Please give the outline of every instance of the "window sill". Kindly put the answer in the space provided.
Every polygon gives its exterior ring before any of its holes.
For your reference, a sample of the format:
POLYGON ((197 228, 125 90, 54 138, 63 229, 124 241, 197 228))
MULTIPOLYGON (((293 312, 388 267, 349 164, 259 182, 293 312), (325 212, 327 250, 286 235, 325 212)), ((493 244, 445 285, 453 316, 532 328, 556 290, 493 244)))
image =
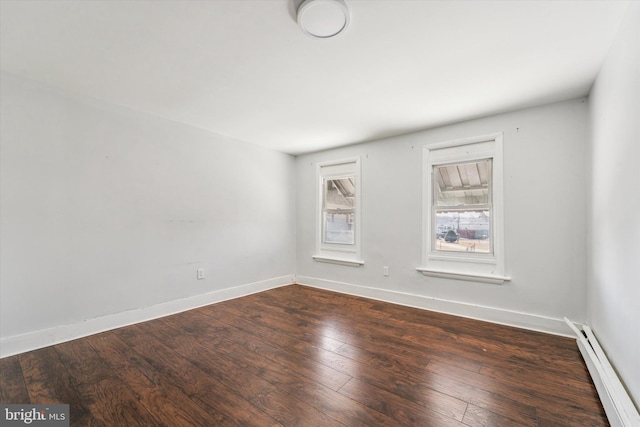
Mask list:
POLYGON ((360 260, 353 260, 338 258, 329 257, 323 256, 313 255, 312 258, 317 261, 320 262, 330 263, 348 266, 357 267, 364 265, 364 261, 360 260))
POLYGON ((478 274, 454 272, 418 267, 416 270, 427 276, 451 279, 470 281, 493 284, 502 284, 506 281, 510 281, 512 277, 483 274, 478 274))

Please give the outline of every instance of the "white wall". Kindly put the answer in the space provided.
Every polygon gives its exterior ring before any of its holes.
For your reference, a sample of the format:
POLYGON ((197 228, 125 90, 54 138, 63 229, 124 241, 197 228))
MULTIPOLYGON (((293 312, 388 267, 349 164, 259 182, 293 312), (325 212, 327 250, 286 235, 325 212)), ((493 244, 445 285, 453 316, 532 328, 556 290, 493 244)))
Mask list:
POLYGON ((564 315, 577 322, 586 321, 586 226, 587 105, 585 99, 580 99, 471 121, 339 149, 297 157, 297 274, 301 282, 394 301, 533 328, 570 334, 561 321, 564 315), (504 131, 506 271, 513 279, 501 285, 485 284, 422 276, 415 268, 421 265, 422 197, 421 158, 423 145, 491 133, 504 131), (362 156, 362 255, 365 265, 358 268, 317 262, 311 259, 314 250, 316 194, 315 163, 352 156, 362 156), (383 266, 390 266, 390 276, 383 277, 383 266))
POLYGON ((8 342, 43 330, 61 328, 94 319, 174 301, 231 288, 263 281, 268 284, 290 281, 295 267, 295 190, 293 157, 148 115, 60 92, 2 73, 1 147, 0 330, 4 354, 11 352, 8 342), (206 280, 196 280, 196 268, 205 268, 206 280))
POLYGON ((591 92, 590 102, 592 146, 591 162, 592 178, 589 221, 590 241, 588 284, 588 309, 590 325, 638 406, 640 406, 640 39, 640 4, 635 3, 630 8, 622 27, 591 92))

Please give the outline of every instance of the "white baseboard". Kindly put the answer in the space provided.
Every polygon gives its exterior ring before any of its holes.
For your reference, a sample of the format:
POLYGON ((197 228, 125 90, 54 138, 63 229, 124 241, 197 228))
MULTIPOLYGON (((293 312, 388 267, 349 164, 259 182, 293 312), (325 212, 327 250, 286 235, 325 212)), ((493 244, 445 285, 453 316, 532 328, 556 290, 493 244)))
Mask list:
POLYGON ((575 336, 563 319, 558 319, 532 314, 479 305, 424 296, 376 288, 368 287, 316 278, 301 276, 296 276, 296 283, 308 286, 382 301, 449 314, 541 332, 570 337, 575 336))
POLYGON ((0 340, 0 357, 5 357, 45 347, 102 332, 170 315, 211 304, 244 296, 274 288, 292 284, 294 275, 289 275, 215 291, 204 294, 142 308, 89 319, 80 322, 2 338, 0 340))
POLYGON ((203 306, 260 292, 294 283, 382 301, 501 324, 558 335, 573 337, 572 331, 563 320, 519 312, 393 291, 310 277, 289 275, 225 289, 156 305, 86 320, 79 322, 13 336, 0 338, 0 357, 5 357, 87 336, 105 331, 170 315, 203 306))

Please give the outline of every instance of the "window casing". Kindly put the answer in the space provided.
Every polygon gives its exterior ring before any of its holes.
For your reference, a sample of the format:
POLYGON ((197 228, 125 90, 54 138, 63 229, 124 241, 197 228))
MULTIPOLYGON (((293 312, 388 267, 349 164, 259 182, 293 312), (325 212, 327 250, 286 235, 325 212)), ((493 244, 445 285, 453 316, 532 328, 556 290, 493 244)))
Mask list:
POLYGON ((313 258, 318 261, 354 266, 358 266, 364 264, 360 257, 360 231, 361 227, 360 214, 360 158, 353 158, 339 161, 320 163, 317 168, 318 194, 316 252, 313 258))
POLYGON ((500 284, 509 278, 505 276, 504 253, 503 184, 502 133, 428 145, 423 148, 423 265, 417 269, 425 275, 500 284))

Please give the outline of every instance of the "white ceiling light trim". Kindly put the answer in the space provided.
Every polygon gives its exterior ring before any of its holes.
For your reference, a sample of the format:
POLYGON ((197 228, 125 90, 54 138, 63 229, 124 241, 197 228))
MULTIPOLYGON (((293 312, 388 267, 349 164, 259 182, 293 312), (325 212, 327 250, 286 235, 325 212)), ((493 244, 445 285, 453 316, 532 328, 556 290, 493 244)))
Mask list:
POLYGON ((349 10, 344 0, 305 0, 300 6, 297 11, 297 20, 299 25, 304 32, 309 35, 316 38, 329 38, 337 35, 347 28, 350 19, 349 10))

